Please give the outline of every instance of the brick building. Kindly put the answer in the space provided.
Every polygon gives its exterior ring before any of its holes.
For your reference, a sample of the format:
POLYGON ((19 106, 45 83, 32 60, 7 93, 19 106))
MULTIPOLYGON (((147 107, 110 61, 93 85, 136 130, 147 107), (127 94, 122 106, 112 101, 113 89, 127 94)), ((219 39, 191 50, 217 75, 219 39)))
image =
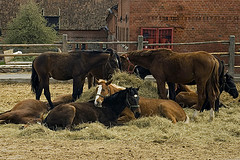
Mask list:
MULTIPOLYGON (((110 31, 116 39, 125 41, 136 41, 138 35, 143 35, 144 39, 149 41, 149 43, 171 43, 194 42, 228 40, 230 35, 236 35, 236 41, 239 42, 240 36, 240 7, 239 9, 240 1, 238 0, 194 0, 119 0, 117 10, 117 18, 109 20, 109 27, 110 31), (115 23, 116 27, 111 26, 115 23)), ((174 46, 171 48, 175 51, 185 52, 190 51, 204 50, 210 52, 223 51, 228 51, 228 46, 220 44, 209 44, 207 45, 190 45, 174 46)), ((129 50, 136 49, 136 46, 130 46, 129 50)), ((119 49, 124 50, 120 47, 119 49)))
MULTIPOLYGON (((235 35, 239 43, 239 34, 240 10, 238 6, 240 0, 230 0, 226 1, 220 0, 169 0, 70 0, 34 0, 39 4, 43 14, 49 22, 56 24, 60 34, 67 34, 70 41, 118 41, 136 41, 138 35, 143 35, 145 40, 149 41, 149 43, 166 43, 193 42, 217 40, 227 40, 230 35, 235 35)), ((4 30, 6 29, 6 25, 11 19, 15 17, 20 5, 25 3, 29 0, 0 0, 0 33, 4 34, 4 30)), ((211 45, 195 45, 173 46, 172 50, 184 52, 188 51, 205 50, 210 52, 221 51, 228 51, 227 45, 215 44, 211 45)), ((126 51, 126 46, 121 46, 117 49, 126 51)), ((132 44, 128 50, 137 49, 132 44)), ((89 48, 99 48, 99 45, 93 45, 89 48)), ((77 48, 82 46, 74 46, 77 48)))
MULTIPOLYGON (((68 34, 68 40, 73 41, 107 41, 108 34, 105 28, 106 24, 106 18, 108 14, 108 9, 117 4, 117 0, 57 0, 35 0, 39 5, 42 10, 42 13, 48 21, 50 23, 56 25, 56 29, 58 30, 60 34, 68 34)), ((4 34, 6 29, 6 25, 11 19, 15 17, 20 5, 25 3, 30 0, 0 0, 0 33, 4 34)), ((95 48, 99 48, 102 46, 96 45, 87 45, 88 49, 95 48)), ((76 45, 75 48, 80 48, 81 46, 76 45)))

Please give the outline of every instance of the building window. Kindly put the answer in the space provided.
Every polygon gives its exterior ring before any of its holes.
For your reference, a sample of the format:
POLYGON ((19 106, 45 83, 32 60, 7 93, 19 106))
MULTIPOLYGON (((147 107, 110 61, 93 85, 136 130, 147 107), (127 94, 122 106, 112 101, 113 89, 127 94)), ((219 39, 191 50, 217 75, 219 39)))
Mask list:
MULTIPOLYGON (((141 35, 143 35, 143 39, 144 41, 148 41, 149 44, 160 43, 173 43, 173 29, 171 28, 142 28, 141 31, 141 35)), ((164 48, 168 48, 172 49, 173 47, 169 45, 164 45, 166 46, 145 46, 145 49, 149 49, 164 48)))
POLYGON ((59 29, 59 16, 44 16, 44 17, 47 21, 47 26, 50 26, 48 27, 53 26, 56 31, 60 30, 59 29))

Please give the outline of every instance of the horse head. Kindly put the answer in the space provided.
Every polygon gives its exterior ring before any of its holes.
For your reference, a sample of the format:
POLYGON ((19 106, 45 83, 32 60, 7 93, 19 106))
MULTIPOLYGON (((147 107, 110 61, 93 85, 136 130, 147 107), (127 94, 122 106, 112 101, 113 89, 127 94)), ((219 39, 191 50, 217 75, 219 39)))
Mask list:
POLYGON ((139 88, 135 88, 129 87, 131 88, 126 88, 127 92, 128 92, 126 98, 126 104, 129 109, 130 107, 130 109, 134 114, 135 118, 139 118, 141 113, 140 107, 139 104, 139 99, 138 92, 139 88))
POLYGON ((132 63, 130 61, 126 54, 122 54, 121 56, 120 54, 121 67, 122 71, 126 71, 131 74, 132 73, 133 73, 135 69, 135 65, 132 63))
POLYGON ((238 96, 238 92, 236 86, 234 82, 234 78, 227 72, 224 76, 225 76, 225 80, 224 91, 225 91, 230 94, 233 98, 237 98, 238 96))
POLYGON ((130 87, 123 90, 121 90, 109 96, 105 97, 102 103, 103 106, 107 108, 111 108, 112 111, 115 112, 116 115, 120 115, 120 114, 125 108, 129 108, 132 113, 133 113, 136 118, 140 117, 141 112, 139 104, 139 99, 138 92, 139 88, 134 88, 130 87))
POLYGON ((117 53, 111 49, 107 49, 106 51, 105 49, 105 53, 109 53, 110 54, 108 59, 104 67, 105 74, 104 77, 105 79, 109 79, 113 76, 112 75, 114 72, 115 71, 119 69, 121 69, 120 60, 120 59, 117 53))
POLYGON ((98 107, 102 107, 102 103, 104 99, 104 97, 112 95, 111 94, 111 88, 109 86, 110 83, 111 85, 112 79, 108 80, 108 81, 101 79, 100 80, 96 80, 97 84, 98 84, 96 88, 96 96, 94 101, 94 105, 98 107))
MULTIPOLYGON (((102 107, 102 103, 105 97, 107 97, 121 90, 125 90, 126 88, 113 84, 111 84, 112 82, 112 80, 108 80, 108 81, 100 79, 101 80, 96 80, 97 84, 98 84, 96 88, 96 96, 94 101, 94 105, 97 107, 102 107)), ((134 113, 136 118, 137 118, 140 116, 139 112, 140 114, 140 109, 138 107, 134 107, 134 105, 133 105, 129 107, 134 113)), ((131 103, 131 99, 129 102, 131 103)))

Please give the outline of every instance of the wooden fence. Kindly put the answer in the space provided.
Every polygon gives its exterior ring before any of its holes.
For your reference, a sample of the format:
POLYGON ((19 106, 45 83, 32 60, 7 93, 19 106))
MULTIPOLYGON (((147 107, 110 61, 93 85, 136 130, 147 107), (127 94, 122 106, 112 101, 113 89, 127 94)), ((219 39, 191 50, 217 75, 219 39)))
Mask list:
MULTIPOLYGON (((228 69, 229 72, 232 76, 236 77, 234 70, 236 68, 240 68, 240 66, 235 66, 235 56, 236 56, 240 55, 240 52, 235 52, 235 46, 240 44, 235 42, 235 35, 230 35, 229 40, 215 41, 198 42, 184 43, 166 43, 150 44, 149 45, 147 41, 143 41, 143 36, 139 35, 138 37, 138 41, 133 41, 105 42, 86 42, 82 41, 76 42, 72 42, 68 41, 67 36, 66 34, 63 34, 62 38, 62 42, 57 44, 0 44, 0 47, 49 47, 60 47, 62 52, 67 52, 68 50, 68 45, 73 44, 106 44, 104 45, 111 44, 133 44, 137 45, 137 50, 141 50, 146 46, 153 46, 180 45, 190 45, 209 44, 216 44, 218 43, 228 45, 229 47, 228 51, 224 52, 220 52, 212 53, 210 54, 217 55, 222 55, 229 56, 228 69)), ((36 56, 42 53, 29 53, 27 54, 0 54, 0 57, 7 56, 36 56)))

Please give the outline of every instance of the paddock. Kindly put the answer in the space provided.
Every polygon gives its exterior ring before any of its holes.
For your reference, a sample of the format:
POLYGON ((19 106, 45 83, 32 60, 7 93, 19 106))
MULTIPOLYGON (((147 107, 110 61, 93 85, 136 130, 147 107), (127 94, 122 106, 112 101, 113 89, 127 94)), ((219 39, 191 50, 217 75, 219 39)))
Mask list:
MULTIPOLYGON (((99 123, 85 124, 76 126, 76 131, 63 130, 61 131, 53 131, 41 125, 37 124, 31 125, 24 129, 21 129, 23 125, 9 124, 0 125, 0 140, 1 144, 0 151, 0 159, 79 159, 146 159, 151 157, 153 159, 239 159, 240 133, 239 124, 240 111, 238 99, 233 99, 227 93, 223 92, 220 99, 229 108, 220 108, 220 112, 216 116, 213 122, 208 122, 208 116, 209 112, 200 113, 197 120, 188 124, 180 122, 176 124, 172 124, 169 120, 159 117, 148 117, 129 122, 123 126, 119 126, 108 129, 99 123)), ((18 102, 27 98, 34 98, 35 96, 31 91, 29 83, 9 83, 5 82, 0 84, 0 93, 1 97, 0 106, 0 113, 10 109, 18 102)), ((60 95, 72 92, 72 83, 51 83, 50 88, 53 99, 60 95)), ((189 115, 193 114, 193 110, 184 107, 184 111, 189 115)), ((47 101, 43 95, 40 100, 47 101)), ((137 83, 144 84, 141 79, 137 83)), ((240 90, 240 84, 237 83, 238 90, 240 90)), ((84 87, 84 92, 88 90, 84 87)), ((152 83, 148 81, 148 85, 152 83)))

